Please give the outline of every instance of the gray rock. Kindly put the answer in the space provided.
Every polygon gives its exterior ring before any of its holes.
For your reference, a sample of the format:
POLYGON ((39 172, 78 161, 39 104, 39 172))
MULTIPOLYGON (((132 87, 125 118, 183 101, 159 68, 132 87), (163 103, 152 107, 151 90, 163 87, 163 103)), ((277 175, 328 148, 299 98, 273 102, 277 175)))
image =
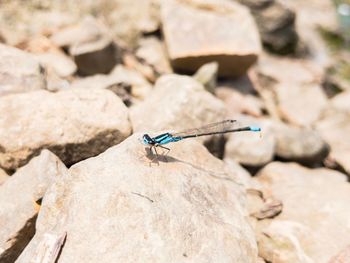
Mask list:
POLYGON ((15 48, 0 44, 0 96, 9 94, 14 93, 19 93, 41 89, 45 89, 46 85, 44 71, 43 69, 36 59, 30 54, 15 48))
POLYGON ((251 11, 254 16, 264 45, 270 50, 276 53, 283 54, 294 53, 297 46, 298 40, 298 36, 296 31, 295 20, 296 16, 295 12, 290 9, 282 3, 274 0, 262 1, 241 0, 240 2, 250 7, 251 11))
POLYGON ((127 137, 131 131, 127 109, 120 99, 110 91, 93 89, 88 92, 81 89, 76 89, 52 93, 45 91, 37 91, 23 94, 9 95, 0 99, 0 112, 6 113, 0 115, 0 166, 6 170, 13 170, 23 165, 33 156, 38 154, 42 148, 48 148, 57 155, 68 165, 72 164, 86 158, 93 156, 118 143, 127 137))
POLYGON ((210 0, 202 1, 198 0, 188 1, 169 0, 162 2, 162 23, 165 41, 170 59, 174 68, 179 71, 194 72, 202 65, 209 62, 216 61, 219 63, 219 70, 218 74, 221 76, 235 76, 243 75, 252 64, 256 61, 261 49, 259 35, 253 18, 245 7, 232 1, 222 0, 210 0))
POLYGON ((328 263, 331 258, 337 254, 350 243, 350 235, 343 234, 350 231, 349 221, 350 212, 347 208, 350 201, 350 187, 346 175, 335 171, 323 168, 317 169, 308 169, 293 163, 283 163, 275 162, 268 165, 260 172, 256 178, 263 186, 263 191, 282 201, 284 211, 272 220, 263 220, 258 222, 258 233, 259 255, 269 262, 282 262, 289 263, 296 262, 300 263, 313 262, 328 263))
POLYGON ((175 130, 183 130, 198 127, 209 123, 221 121, 225 118, 225 109, 223 103, 208 92, 204 88, 201 84, 190 77, 177 75, 164 75, 157 80, 153 90, 145 100, 131 109, 130 116, 134 131, 144 131, 148 132, 174 129, 175 130))
POLYGON ((85 43, 80 43, 75 45, 70 48, 70 53, 74 58, 74 60, 78 68, 78 73, 82 75, 105 74, 110 72, 118 62, 117 54, 118 50, 116 45, 114 44, 112 40, 108 38, 103 38, 93 42, 85 43))
POLYGON ((68 170, 56 156, 47 150, 43 150, 39 156, 34 158, 25 166, 20 169, 5 182, 0 188, 0 223, 2 227, 0 229, 0 262, 14 262, 30 240, 34 236, 36 219, 40 206, 36 202, 40 202, 47 190, 54 181, 62 177, 68 170))
POLYGON ((242 132, 232 133, 228 135, 228 139, 225 148, 225 152, 224 156, 225 160, 230 159, 236 160, 238 162, 243 165, 251 167, 259 167, 265 165, 273 159, 275 150, 275 137, 272 131, 272 125, 269 121, 259 120, 241 116, 243 117, 238 118, 239 122, 239 126, 248 126, 253 125, 261 127, 262 131, 261 133, 247 132, 242 132))
POLYGON ((199 143, 192 141, 175 144, 166 161, 162 158, 157 164, 151 163, 138 139, 142 134, 138 133, 130 137, 122 143, 109 149, 97 157, 86 160, 70 168, 69 174, 55 183, 45 195, 37 222, 37 230, 35 236, 20 257, 17 262, 30 262, 41 249, 40 245, 46 233, 57 236, 67 232, 67 239, 62 249, 59 260, 61 262, 168 262, 222 262, 223 259, 229 262, 246 263, 255 263, 257 259, 256 243, 253 232, 247 220, 245 204, 244 190, 239 186, 222 161, 215 158, 199 143))
POLYGON ((205 64, 204 65, 200 67, 193 77, 195 79, 199 82, 204 86, 206 90, 214 94, 215 88, 216 88, 218 71, 218 66, 219 66, 217 62, 213 62, 205 64))
POLYGON ((318 131, 308 128, 300 128, 291 126, 281 123, 275 122, 273 125, 273 131, 275 135, 276 141, 276 155, 281 158, 285 160, 292 161, 296 161, 307 165, 311 165, 321 163, 328 154, 329 150, 327 145, 323 139, 318 131))

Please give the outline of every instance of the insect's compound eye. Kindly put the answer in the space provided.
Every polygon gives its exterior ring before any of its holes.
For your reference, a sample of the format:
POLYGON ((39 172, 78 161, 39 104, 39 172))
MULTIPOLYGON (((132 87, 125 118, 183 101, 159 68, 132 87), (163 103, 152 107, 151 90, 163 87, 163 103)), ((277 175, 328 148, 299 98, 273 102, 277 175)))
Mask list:
POLYGON ((143 138, 143 143, 147 145, 152 143, 152 139, 151 138, 148 134, 144 134, 142 138, 143 138))

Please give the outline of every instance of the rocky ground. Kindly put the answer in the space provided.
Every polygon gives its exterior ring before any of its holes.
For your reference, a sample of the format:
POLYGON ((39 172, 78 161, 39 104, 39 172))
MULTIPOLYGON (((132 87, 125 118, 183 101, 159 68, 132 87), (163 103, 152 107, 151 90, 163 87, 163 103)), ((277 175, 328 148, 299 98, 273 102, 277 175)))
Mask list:
POLYGON ((350 95, 350 54, 337 24, 335 4, 326 0, 146 0, 58 1, 32 0, 28 1, 4 0, 0 3, 0 180, 0 262, 194 262, 277 263, 350 263, 350 95), (262 133, 244 132, 186 140, 168 145, 171 151, 167 155, 159 148, 159 157, 139 140, 145 132, 153 136, 165 131, 178 131, 201 126, 227 119, 235 119, 240 126, 253 125, 261 127, 262 133))

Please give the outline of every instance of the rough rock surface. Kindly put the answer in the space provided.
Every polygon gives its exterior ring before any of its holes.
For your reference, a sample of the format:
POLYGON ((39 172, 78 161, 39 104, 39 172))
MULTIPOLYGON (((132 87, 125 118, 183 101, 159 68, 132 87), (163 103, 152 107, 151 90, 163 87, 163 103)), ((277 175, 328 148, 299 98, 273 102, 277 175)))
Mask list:
POLYGON ((19 93, 46 88, 46 84, 45 79, 44 70, 35 58, 30 54, 15 48, 1 44, 0 45, 0 96, 13 93, 19 93))
POLYGON ((283 163, 275 162, 266 166, 259 174, 256 178, 263 186, 263 191, 268 194, 282 201, 283 205, 283 212, 271 221, 268 220, 259 222, 261 234, 258 238, 259 250, 259 254, 266 260, 271 262, 292 263, 303 263, 307 262, 328 263, 331 258, 350 243, 350 236, 343 233, 350 232, 350 227, 349 223, 350 213, 349 209, 344 209, 350 201, 350 186, 345 175, 338 172, 323 168, 310 170, 294 163, 283 163))
POLYGON ((0 168, 0 185, 2 185, 9 177, 7 173, 3 170, 0 168))
POLYGON ((13 170, 27 162, 34 155, 38 154, 42 148, 47 148, 59 156, 62 161, 69 165, 100 153, 109 147, 118 143, 127 137, 131 131, 127 109, 120 99, 108 90, 100 90, 94 89, 87 92, 81 89, 77 89, 52 93, 45 91, 35 91, 28 93, 4 96, 0 101, 0 112, 7 112, 0 115, 0 166, 6 170, 13 170))
POLYGON ((39 156, 34 158, 25 166, 21 168, 13 175, 0 187, 0 262, 13 262, 20 254, 30 240, 34 236, 35 230, 35 222, 37 217, 39 206, 36 202, 40 202, 46 191, 55 180, 57 178, 64 175, 68 170, 60 160, 53 154, 47 150, 43 150, 39 156))
POLYGON ((252 167, 258 167, 264 165, 272 160, 274 155, 275 145, 275 137, 272 131, 272 124, 268 121, 258 121, 251 118, 238 118, 241 126, 247 126, 251 125, 261 127, 262 131, 261 133, 249 132, 243 132, 233 133, 228 136, 228 140, 225 146, 225 159, 233 159, 241 164, 252 167))
POLYGON ((254 64, 261 49, 259 35, 253 18, 246 7, 232 1, 222 0, 212 0, 202 1, 198 0, 190 1, 169 0, 162 2, 162 22, 165 41, 170 59, 174 68, 181 71, 194 72, 202 65, 209 62, 216 61, 219 63, 219 76, 236 76, 243 75, 252 64, 254 64))
POLYGON ((212 157, 204 147, 193 141, 186 141, 181 144, 175 144, 167 159, 161 158, 155 163, 150 163, 153 156, 146 155, 144 148, 137 140, 143 134, 135 134, 120 144, 95 157, 81 162, 70 168, 70 174, 55 183, 45 195, 37 222, 37 232, 17 262, 30 262, 41 248, 40 243, 46 233, 56 234, 67 233, 67 237, 58 262, 184 262, 220 262, 255 263, 257 259, 256 242, 251 228, 247 221, 244 192, 221 160, 212 157))
POLYGON ((323 139, 318 131, 309 128, 305 128, 295 127, 278 122, 273 123, 273 131, 275 135, 276 141, 276 155, 284 160, 301 162, 301 163, 310 165, 312 164, 319 163, 327 156, 329 151, 327 145, 323 139))
POLYGON ((200 83, 189 77, 170 74, 172 75, 165 75, 158 79, 153 90, 144 101, 131 109, 130 115, 134 131, 144 131, 148 132, 173 129, 180 130, 194 128, 210 123, 223 120, 225 116, 225 109, 222 102, 204 89, 200 83))

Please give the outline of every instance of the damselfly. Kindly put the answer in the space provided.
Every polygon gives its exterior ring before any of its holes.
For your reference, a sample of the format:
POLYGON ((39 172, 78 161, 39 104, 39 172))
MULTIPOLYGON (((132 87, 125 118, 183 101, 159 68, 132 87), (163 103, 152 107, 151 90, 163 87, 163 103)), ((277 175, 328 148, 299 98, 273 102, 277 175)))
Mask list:
POLYGON ((205 136, 221 134, 237 132, 248 131, 252 131, 256 132, 261 131, 261 128, 252 126, 239 127, 237 120, 225 120, 223 121, 214 123, 206 125, 202 127, 192 129, 180 132, 174 133, 169 132, 158 135, 159 136, 152 137, 148 134, 144 134, 141 141, 145 145, 150 146, 150 150, 152 153, 152 148, 154 148, 156 155, 158 155, 156 148, 159 147, 164 149, 168 151, 169 153, 170 149, 169 148, 162 146, 169 143, 176 142, 180 141, 184 139, 205 136))

